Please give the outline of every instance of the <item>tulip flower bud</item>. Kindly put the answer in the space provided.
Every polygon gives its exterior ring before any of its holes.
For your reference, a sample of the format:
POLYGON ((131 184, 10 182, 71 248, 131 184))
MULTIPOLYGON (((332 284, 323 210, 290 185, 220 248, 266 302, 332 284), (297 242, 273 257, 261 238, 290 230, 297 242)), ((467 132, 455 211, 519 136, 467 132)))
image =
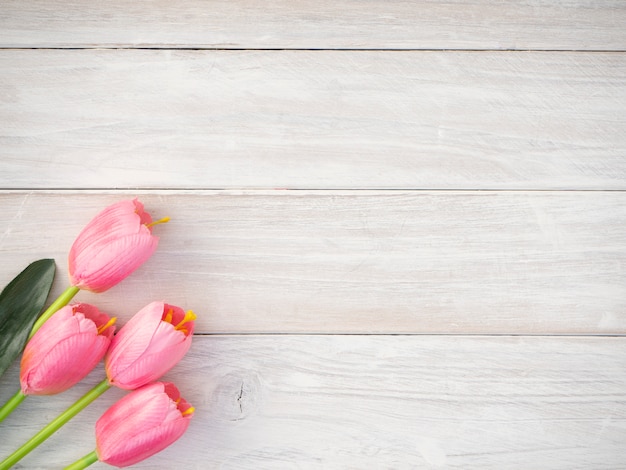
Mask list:
POLYGON ((192 311, 184 312, 181 308, 161 302, 152 302, 138 312, 115 336, 105 358, 105 367, 109 383, 122 389, 133 390, 157 379, 179 362, 189 349, 193 335, 195 315, 192 311))
POLYGON ((138 200, 134 199, 119 202, 106 208, 90 221, 76 239, 69 252, 69 271, 71 284, 77 288, 97 292, 102 292, 114 286, 128 276, 147 260, 157 248, 158 238, 152 235, 152 226, 157 223, 166 222, 167 218, 154 222, 138 200))
POLYGON ((48 319, 27 344, 22 357, 20 375, 21 388, 24 395, 49 395, 62 392, 82 380, 103 358, 111 342, 115 329, 115 318, 111 319, 92 305, 81 303, 63 307, 48 319))
POLYGON ((130 466, 151 456, 164 449, 181 437, 187 429, 195 409, 180 396, 178 389, 171 383, 156 382, 142 387, 126 395, 105 412, 96 423, 96 452, 98 460, 119 467, 130 466))

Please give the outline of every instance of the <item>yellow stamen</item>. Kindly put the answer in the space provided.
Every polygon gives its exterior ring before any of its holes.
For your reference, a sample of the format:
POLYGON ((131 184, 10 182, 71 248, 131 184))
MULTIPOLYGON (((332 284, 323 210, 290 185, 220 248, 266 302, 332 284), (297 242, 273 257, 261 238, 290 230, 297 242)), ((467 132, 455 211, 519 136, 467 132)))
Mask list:
POLYGON ((100 334, 101 334, 107 329, 113 325, 114 325, 117 319, 117 317, 113 317, 105 324, 104 324, 97 328, 97 333, 100 334))
POLYGON ((166 223, 170 221, 170 217, 165 217, 155 221, 154 221, 148 224, 144 224, 146 225, 146 227, 150 228, 157 224, 166 223))
POLYGON ((186 328, 182 328, 185 324, 191 321, 193 321, 197 318, 193 311, 189 310, 185 314, 184 318, 176 325, 175 324, 175 329, 183 331, 184 333, 188 333, 187 332, 186 328))
POLYGON ((183 412, 182 411, 182 416, 187 416, 185 415, 193 414, 195 412, 195 408, 193 407, 191 407, 189 408, 183 412))
POLYGON ((167 313, 163 319, 163 321, 168 322, 166 323, 171 323, 173 318, 173 309, 169 309, 167 313))

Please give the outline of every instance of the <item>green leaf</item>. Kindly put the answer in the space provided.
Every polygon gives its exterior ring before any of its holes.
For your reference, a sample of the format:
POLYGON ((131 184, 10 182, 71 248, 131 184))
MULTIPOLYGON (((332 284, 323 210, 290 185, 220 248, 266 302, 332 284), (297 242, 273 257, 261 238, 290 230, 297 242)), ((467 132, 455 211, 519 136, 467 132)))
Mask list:
POLYGON ((43 308, 51 288, 55 273, 55 264, 53 259, 42 259, 32 263, 8 284, 0 294, 0 377, 5 371, 22 352, 32 327, 43 308))

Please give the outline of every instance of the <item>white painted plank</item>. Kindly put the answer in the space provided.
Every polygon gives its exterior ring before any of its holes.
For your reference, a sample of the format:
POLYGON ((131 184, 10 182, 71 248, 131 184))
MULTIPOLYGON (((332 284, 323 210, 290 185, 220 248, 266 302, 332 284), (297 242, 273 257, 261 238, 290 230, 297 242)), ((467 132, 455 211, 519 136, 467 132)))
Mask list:
POLYGON ((585 0, 558 2, 505 0, 495 3, 485 0, 445 1, 420 1, 386 0, 372 1, 348 0, 317 2, 278 0, 258 2, 248 0, 210 1, 197 0, 134 2, 127 0, 114 0, 96 3, 85 0, 62 1, 36 0, 25 2, 17 0, 4 0, 0 14, 0 47, 155 47, 274 48, 427 49, 476 49, 623 50, 626 46, 626 10, 624 2, 619 0, 585 0))
MULTIPOLYGON (((626 453, 626 338, 545 337, 301 336, 197 337, 189 355, 167 376, 198 409, 187 435, 163 453, 132 468, 166 469, 177 468, 202 469, 273 469, 436 468, 463 469, 622 470, 626 453)), ((88 452, 94 445, 93 422, 122 393, 112 389, 21 463, 31 470, 58 468, 88 452)), ((20 415, 10 417, 1 427, 0 455, 6 455, 72 402, 86 388, 83 383, 78 389, 50 398, 28 398, 20 415)), ((7 376, 0 384, 0 398, 5 400, 16 381, 7 376)), ((101 370, 92 374, 91 384, 104 377, 101 370)), ((107 467, 96 463, 94 470, 107 467)))
MULTIPOLYGON (((92 302, 124 320, 152 300, 166 300, 199 313, 198 332, 219 333, 503 333, 528 334, 563 333, 626 333, 626 237, 626 192, 474 192, 328 191, 170 192, 137 193, 154 217, 172 216, 172 221, 155 229, 162 239, 156 254, 137 272, 109 292, 100 295, 81 293, 78 299, 92 302)), ((87 221, 107 204, 133 195, 125 193, 45 192, 1 192, 0 282, 4 285, 31 260, 53 256, 59 266, 55 294, 67 286, 65 260, 72 241, 87 221)))
POLYGON ((626 53, 542 53, 279 51, 122 51, 0 50, 0 97, 0 188, 267 188, 546 189, 626 189, 626 53))

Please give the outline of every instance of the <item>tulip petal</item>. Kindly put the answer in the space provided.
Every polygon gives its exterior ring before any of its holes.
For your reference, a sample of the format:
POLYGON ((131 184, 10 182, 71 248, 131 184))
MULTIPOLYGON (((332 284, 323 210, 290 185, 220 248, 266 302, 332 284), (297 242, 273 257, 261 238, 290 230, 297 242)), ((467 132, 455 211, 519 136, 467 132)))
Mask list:
POLYGON ((24 351, 23 357, 31 354, 35 351, 42 355, 46 355, 51 348, 55 345, 55 341, 50 341, 50 338, 54 338, 57 341, 62 340, 74 334, 78 333, 78 323, 73 321, 73 307, 68 305, 60 309, 45 322, 37 333, 27 344, 24 351))
POLYGON ((178 410, 176 402, 180 397, 177 389, 173 384, 156 382, 140 388, 129 394, 120 400, 105 412, 96 424, 96 431, 97 453, 100 460, 114 466, 125 467, 141 461, 162 450, 178 439, 188 428, 190 416, 185 416, 178 410))
POLYGON ((169 323, 161 321, 154 333, 150 342, 149 349, 149 353, 158 353, 165 349, 169 349, 171 345, 176 345, 185 341, 190 336, 180 331, 175 329, 173 325, 169 323))
POLYGON ((94 322, 96 329, 103 325, 109 322, 110 319, 108 315, 102 312, 96 307, 90 304, 82 303, 72 304, 75 312, 79 312, 83 314, 86 318, 94 322))
POLYGON ((127 324, 122 327, 114 337, 110 348, 105 359, 105 367, 110 380, 122 373, 125 369, 144 353, 150 345, 155 332, 161 322, 161 318, 163 309, 163 302, 152 302, 135 314, 127 324))
POLYGON ((94 292, 102 292, 115 285, 128 276, 147 260, 156 250, 158 243, 158 238, 147 233, 128 235, 95 245, 88 250, 84 250, 76 261, 76 266, 81 266, 73 271, 71 276, 73 285, 82 288, 87 288, 94 292))
MULTIPOLYGON (((109 317, 90 304, 80 303, 65 306, 56 312, 44 323, 38 332, 27 344, 23 355, 29 356, 35 349, 41 357, 46 355, 50 349, 54 347, 56 343, 64 339, 80 333, 88 333, 97 334, 97 327, 104 323, 109 321, 109 317)), ((112 331, 107 333, 107 336, 111 337, 112 331)))
POLYGON ((97 433, 107 435, 107 442, 111 445, 119 446, 123 441, 141 430, 136 428, 135 423, 139 422, 144 427, 153 427, 159 425, 164 419, 171 400, 164 392, 162 383, 153 383, 134 391, 142 393, 131 393, 118 402, 112 407, 98 420, 96 429, 97 433), (147 387, 151 387, 153 389, 143 390, 147 387))
POLYGON ((143 231, 139 233, 131 233, 121 234, 114 237, 107 236, 103 236, 89 244, 90 245, 78 253, 75 258, 75 263, 82 266, 84 271, 92 271, 94 266, 97 267, 104 265, 112 260, 115 261, 115 257, 121 254, 132 257, 135 244, 139 244, 134 240, 141 239, 150 240, 154 238, 145 227, 143 231), (119 243, 125 239, 128 239, 122 243, 119 243))
POLYGON ((163 450, 180 438, 185 432, 190 424, 190 420, 183 417, 178 419, 154 428, 145 428, 141 433, 129 438, 125 439, 116 450, 116 454, 108 458, 102 456, 98 453, 100 460, 111 465, 122 467, 133 465, 146 459, 154 455, 163 450))
POLYGON ((127 365, 125 369, 120 371, 114 376, 110 378, 111 384, 123 389, 132 390, 145 384, 158 379, 176 365, 188 351, 191 345, 191 336, 189 339, 182 342, 172 344, 168 347, 160 349, 157 353, 144 353, 132 363, 127 365))
POLYGON ((135 208, 135 212, 140 218, 140 223, 143 225, 148 226, 151 222, 152 224, 152 219, 149 213, 145 212, 144 207, 144 205, 136 198, 132 200, 135 208))
POLYGON ((21 360, 20 380, 23 392, 32 395, 47 395, 62 392, 85 377, 103 357, 110 344, 113 327, 103 335, 98 334, 97 322, 108 322, 108 316, 90 304, 80 303, 63 307, 47 320, 27 344, 21 360))
MULTIPOLYGON (((133 233, 137 233, 140 225, 142 224, 141 217, 136 211, 136 206, 133 200, 124 200, 109 206, 104 209, 91 220, 80 233, 76 239, 70 251, 70 258, 74 255, 82 252, 94 244, 105 238, 111 239, 133 233)), ((143 212, 143 206, 141 208, 143 212)))
POLYGON ((164 383, 157 382, 142 387, 127 395, 108 409, 96 423, 96 432, 100 455, 107 455, 122 447, 127 439, 134 436, 145 428, 158 426, 162 421, 170 404, 171 400, 164 390, 164 383))
POLYGON ((108 289, 129 275, 151 256, 157 246, 158 238, 152 235, 152 229, 147 226, 152 220, 139 201, 135 199, 118 202, 106 208, 90 221, 73 243, 68 256, 70 279, 74 286, 96 292, 101 292, 108 289))
POLYGON ((125 389, 134 389, 158 378, 173 367, 188 352, 193 336, 193 320, 185 324, 186 331, 178 330, 169 322, 176 317, 184 318, 184 312, 181 308, 160 302, 152 302, 137 313, 115 336, 105 359, 105 367, 110 384, 125 389))
POLYGON ((63 392, 80 381, 101 361, 111 341, 106 337, 88 332, 73 335, 55 343, 53 348, 28 356, 27 361, 22 363, 20 378, 23 393, 29 395, 48 395, 63 392))

